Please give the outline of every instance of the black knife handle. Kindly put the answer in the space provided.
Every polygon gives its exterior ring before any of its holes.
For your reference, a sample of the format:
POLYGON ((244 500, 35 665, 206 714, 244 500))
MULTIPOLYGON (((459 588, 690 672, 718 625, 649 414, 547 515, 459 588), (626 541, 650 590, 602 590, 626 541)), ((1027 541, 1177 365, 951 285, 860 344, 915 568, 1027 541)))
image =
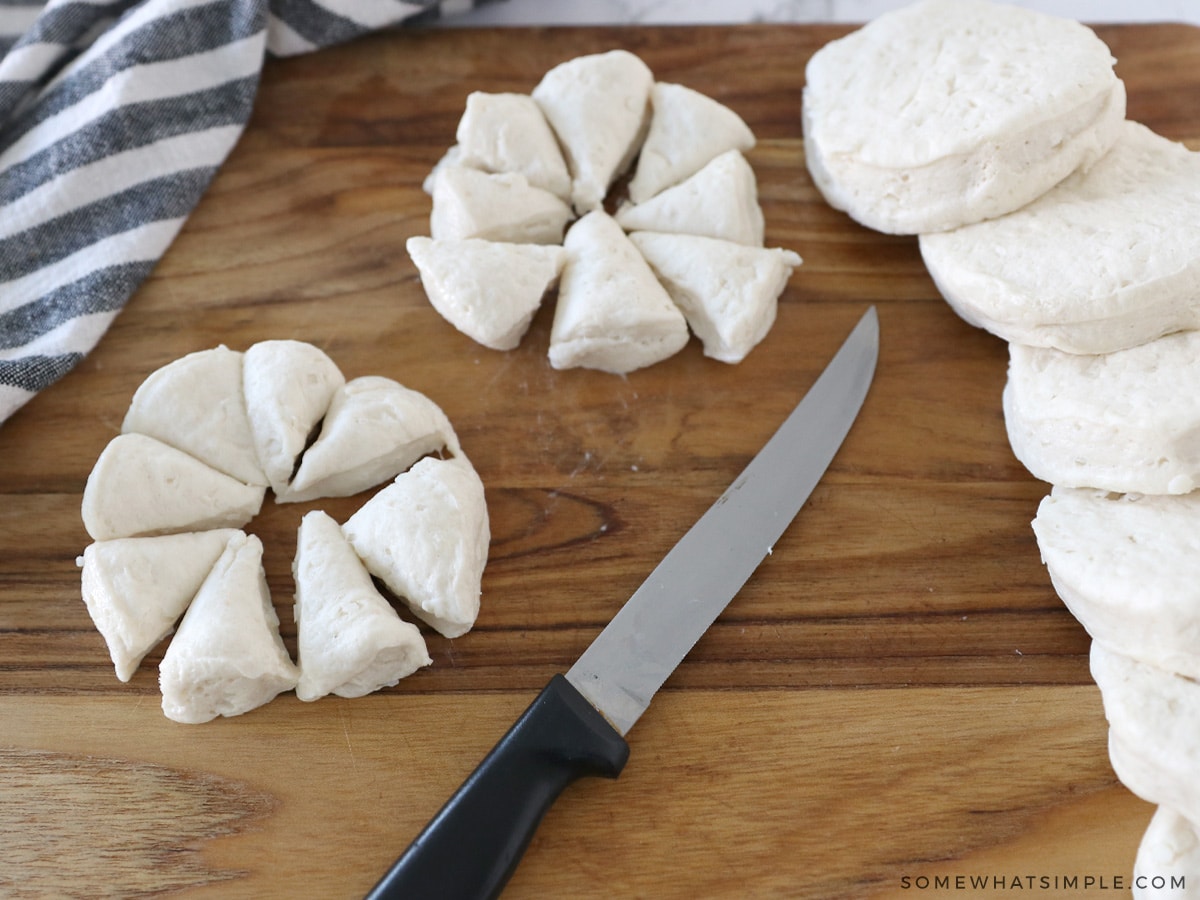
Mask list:
POLYGON ((367 900, 422 900, 480 900, 497 897, 511 876, 545 813, 568 784, 583 776, 601 775, 615 779, 628 759, 629 747, 621 735, 585 700, 563 676, 557 674, 367 896, 367 900))

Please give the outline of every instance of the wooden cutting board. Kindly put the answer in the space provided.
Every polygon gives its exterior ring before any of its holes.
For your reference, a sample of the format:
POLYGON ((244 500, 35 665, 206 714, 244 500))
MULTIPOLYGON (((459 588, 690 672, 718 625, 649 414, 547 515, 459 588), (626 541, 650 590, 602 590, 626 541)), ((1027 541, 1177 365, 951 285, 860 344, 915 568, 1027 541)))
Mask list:
MULTIPOLYGON (((846 27, 741 27, 397 32, 266 67, 253 123, 178 240, 90 357, 0 429, 0 896, 132 898, 180 889, 185 897, 357 897, 367 890, 554 672, 564 671, 666 551, 756 452, 870 303, 879 307, 883 341, 877 379, 847 443, 803 512, 750 583, 675 674, 630 736, 632 757, 620 780, 578 783, 548 815, 506 897, 908 897, 958 877, 1079 879, 1072 892, 1029 883, 1030 893, 1110 896, 1129 881, 1135 849, 1152 810, 1117 784, 1107 761, 1101 701, 1086 668, 1087 637, 1052 592, 1028 525, 1045 490, 1010 455, 999 404, 1008 351, 1000 340, 963 324, 938 297, 912 240, 862 230, 820 201, 803 166, 799 111, 805 60, 846 27), (84 480, 147 374, 189 351, 291 337, 321 345, 349 376, 384 374, 432 396, 448 413, 486 485, 493 535, 478 627, 457 641, 429 635, 433 666, 370 698, 301 703, 290 693, 243 717, 187 727, 165 720, 158 705, 155 650, 129 685, 118 683, 81 601, 75 558, 88 542, 78 514, 84 480), (527 91, 556 62, 619 46, 641 54, 660 79, 683 83, 733 106, 761 138, 753 153, 770 244, 795 249, 806 259, 783 296, 776 328, 741 366, 707 361, 694 341, 676 358, 626 377, 549 368, 547 310, 516 352, 494 353, 459 335, 430 308, 403 248, 406 236, 428 233, 429 202, 419 184, 448 145, 470 90, 527 91)), ((1129 89, 1129 116, 1200 150, 1200 29, 1166 25, 1099 28, 1129 89)), ((292 650, 290 558, 300 515, 320 506, 342 521, 364 498, 292 506, 270 503, 248 528, 265 540, 267 577, 292 650)))

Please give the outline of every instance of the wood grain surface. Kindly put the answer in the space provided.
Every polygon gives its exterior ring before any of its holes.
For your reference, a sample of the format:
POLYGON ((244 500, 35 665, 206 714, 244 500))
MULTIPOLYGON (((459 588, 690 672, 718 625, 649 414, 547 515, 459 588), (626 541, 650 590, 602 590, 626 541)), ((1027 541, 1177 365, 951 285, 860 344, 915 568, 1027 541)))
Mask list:
MULTIPOLYGON (((807 898, 1011 895, 1011 889, 957 890, 954 876, 1079 878, 1076 890, 1022 889, 1037 896, 1119 896, 1152 809, 1118 785, 1108 764, 1100 698, 1087 673, 1087 637, 1053 593, 1028 525, 1045 490, 1010 455, 999 404, 1008 351, 1000 340, 964 325, 939 298, 912 240, 862 230, 821 202, 803 166, 799 110, 805 60, 846 27, 766 27, 401 31, 266 67, 253 121, 182 234, 91 356, 0 429, 0 897, 361 897, 553 673, 565 670, 664 553, 731 480, 794 405, 868 304, 878 306, 883 337, 878 375, 858 423, 801 516, 630 734, 632 757, 620 780, 578 783, 549 814, 505 896, 515 898, 807 898), (428 633, 433 666, 369 698, 301 703, 290 693, 238 719, 182 727, 160 712, 155 649, 129 684, 119 684, 81 600, 75 559, 88 541, 78 515, 83 484, 99 452, 118 430, 133 391, 152 370, 190 351, 274 338, 299 338, 323 347, 349 376, 384 374, 430 395, 446 410, 486 485, 493 535, 478 627, 453 642, 428 633), (623 378, 548 365, 549 308, 515 352, 490 352, 457 333, 430 308, 403 247, 406 236, 428 233, 429 202, 419 184, 450 142, 469 91, 529 91, 552 64, 616 46, 640 53, 661 80, 681 82, 731 105, 761 138, 749 158, 758 176, 769 242, 803 255, 770 336, 738 367, 704 359, 696 341, 671 360, 623 378)), ((1200 150, 1200 30, 1166 25, 1100 27, 1129 89, 1129 116, 1200 150)), ((265 540, 267 577, 292 650, 290 558, 301 514, 319 506, 343 521, 364 497, 289 506, 268 504, 248 528, 265 540)))

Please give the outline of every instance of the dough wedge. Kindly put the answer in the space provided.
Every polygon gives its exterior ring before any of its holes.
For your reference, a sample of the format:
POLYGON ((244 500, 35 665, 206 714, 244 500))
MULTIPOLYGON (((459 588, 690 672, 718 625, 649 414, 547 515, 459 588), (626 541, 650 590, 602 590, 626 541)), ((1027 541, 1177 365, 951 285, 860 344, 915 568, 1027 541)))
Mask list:
POLYGON ((82 498, 81 515, 87 533, 96 541, 228 527, 240 528, 259 512, 267 488, 248 485, 222 473, 187 454, 153 438, 137 433, 118 435, 105 447, 88 477, 82 498))
POLYGON ((626 230, 694 234, 760 247, 764 240, 764 217, 757 195, 757 183, 752 169, 741 152, 730 150, 716 157, 693 175, 642 203, 622 206, 615 215, 617 223, 626 230))
POLYGON ((802 261, 798 254, 787 250, 752 247, 737 243, 693 235, 634 232, 628 236, 647 261, 676 304, 683 312, 691 329, 702 341, 705 355, 730 364, 738 363, 766 336, 775 320, 778 300, 792 272, 802 261))
POLYGON ((104 639, 119 681, 128 682, 148 652, 170 634, 233 535, 234 529, 215 530, 151 537, 116 539, 91 543, 77 561, 81 567, 82 596, 91 618, 104 639))
POLYGON ((475 239, 460 241, 438 241, 418 236, 407 239, 406 249, 417 268, 426 294, 434 308, 458 330, 480 344, 496 350, 516 349, 529 327, 546 294, 557 282, 567 255, 561 247, 484 241, 475 239))
POLYGON ((239 532, 232 537, 190 605, 164 655, 159 671, 163 713, 173 721, 195 725, 222 716, 236 716, 254 709, 295 686, 299 675, 279 635, 279 620, 272 605, 262 565, 262 545, 257 537, 239 532))
POLYGON ((222 346, 192 353, 159 368, 144 380, 135 393, 122 425, 122 432, 147 435, 189 454, 219 471, 248 484, 267 486, 268 480, 259 461, 243 395, 242 384, 243 354, 222 346))
POLYGON ((549 359, 555 369, 583 367, 621 374, 654 364, 681 350, 689 338, 686 320, 632 242, 612 218, 599 209, 578 220, 569 231, 564 245, 568 255, 560 283, 550 339, 549 359))
POLYGON ((327 514, 318 510, 305 515, 299 528, 293 570, 296 588, 293 610, 297 631, 299 677, 295 692, 301 701, 313 701, 330 693, 349 698, 359 697, 391 685, 432 662, 419 629, 401 620, 389 602, 379 594, 365 568, 345 538, 340 526, 327 514))
POLYGON ((572 178, 571 198, 574 209, 580 215, 600 208, 613 181, 628 168, 641 146, 649 121, 649 98, 654 76, 643 61, 628 51, 615 50, 577 57, 550 69, 531 93, 559 140, 572 178))
POLYGON ((483 484, 465 456, 447 460, 424 458, 365 503, 342 527, 347 539, 368 570, 404 601, 412 613, 449 639, 463 635, 473 626, 479 611, 482 576, 489 549, 490 531, 483 484))

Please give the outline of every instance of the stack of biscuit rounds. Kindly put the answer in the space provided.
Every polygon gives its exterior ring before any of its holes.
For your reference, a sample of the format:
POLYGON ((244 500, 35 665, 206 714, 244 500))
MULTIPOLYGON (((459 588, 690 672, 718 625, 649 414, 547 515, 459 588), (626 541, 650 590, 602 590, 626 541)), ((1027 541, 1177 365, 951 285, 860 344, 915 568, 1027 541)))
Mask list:
POLYGON ((1092 637, 1091 670, 1103 696, 1113 770, 1135 794, 1159 806, 1139 850, 1135 871, 1169 877, 1200 865, 1200 458, 1200 166, 1200 155, 1125 118, 1125 94, 1109 50, 1091 30, 1073 21, 982 0, 920 0, 820 49, 807 65, 803 120, 807 164, 826 201, 873 230, 918 236, 924 262, 947 303, 965 320, 1009 342, 1011 357, 1002 401, 1011 447, 1024 467, 1051 486, 1032 524, 1055 590, 1092 637))

